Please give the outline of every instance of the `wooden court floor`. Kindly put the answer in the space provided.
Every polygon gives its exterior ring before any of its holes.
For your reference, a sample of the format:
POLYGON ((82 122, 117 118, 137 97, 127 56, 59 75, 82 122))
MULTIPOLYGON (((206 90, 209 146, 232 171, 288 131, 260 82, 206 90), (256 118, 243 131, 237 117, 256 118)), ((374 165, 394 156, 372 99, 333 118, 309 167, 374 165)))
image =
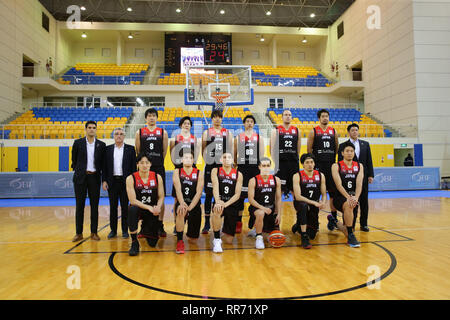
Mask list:
MULTIPOLYGON (((431 197, 425 198, 370 199, 369 233, 360 232, 358 223, 356 234, 362 248, 349 248, 344 237, 339 231, 329 232, 326 227, 326 211, 320 214, 320 231, 310 250, 301 249, 299 236, 290 232, 295 215, 291 202, 283 202, 282 230, 289 237, 284 247, 276 250, 266 243, 266 250, 255 250, 254 239, 246 236, 248 215, 244 213, 244 232, 236 237, 232 245, 225 245, 223 254, 212 254, 212 235, 202 235, 196 244, 186 243, 186 252, 183 256, 175 253, 176 237, 172 235, 173 226, 172 205, 166 207, 165 225, 168 236, 160 241, 154 250, 141 240, 141 254, 135 257, 128 256, 129 240, 119 238, 107 240, 109 229, 108 206, 100 206, 99 226, 101 241, 97 242, 86 239, 77 244, 71 242, 74 232, 75 207, 40 207, 0 208, 0 299, 165 299, 263 298, 284 299, 450 299, 450 198, 431 197)), ((89 207, 86 207, 84 237, 89 235, 89 207)))

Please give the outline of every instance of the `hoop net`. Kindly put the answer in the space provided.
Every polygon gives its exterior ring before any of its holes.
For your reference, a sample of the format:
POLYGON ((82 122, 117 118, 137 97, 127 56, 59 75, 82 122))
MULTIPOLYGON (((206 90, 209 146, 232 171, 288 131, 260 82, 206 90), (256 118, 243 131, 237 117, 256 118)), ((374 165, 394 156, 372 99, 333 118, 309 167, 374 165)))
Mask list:
POLYGON ((230 97, 230 93, 226 92, 216 92, 211 95, 215 100, 215 108, 214 106, 213 110, 221 110, 224 114, 226 111, 225 109, 224 111, 225 105, 224 100, 230 97))

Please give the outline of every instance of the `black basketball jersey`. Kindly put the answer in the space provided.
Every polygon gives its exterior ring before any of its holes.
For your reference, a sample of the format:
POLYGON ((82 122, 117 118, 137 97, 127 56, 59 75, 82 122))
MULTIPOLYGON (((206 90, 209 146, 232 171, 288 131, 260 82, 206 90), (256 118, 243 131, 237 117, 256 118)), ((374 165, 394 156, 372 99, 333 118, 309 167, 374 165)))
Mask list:
POLYGON ((259 204, 270 209, 274 208, 275 204, 276 194, 276 190, 277 186, 276 177, 270 174, 268 178, 265 182, 260 174, 255 177, 255 185, 254 200, 259 204))
POLYGON ((219 191, 220 199, 225 202, 229 200, 235 195, 235 191, 238 177, 238 171, 234 168, 232 168, 228 174, 225 171, 223 167, 221 167, 217 169, 217 175, 219 187, 219 191))
POLYGON ((140 152, 146 152, 150 158, 152 166, 164 166, 163 151, 163 145, 164 129, 156 127, 153 131, 150 131, 148 127, 144 127, 140 129, 140 152))
POLYGON ((177 153, 172 155, 173 162, 175 166, 175 168, 181 168, 184 166, 181 162, 184 152, 192 152, 194 155, 194 152, 196 144, 196 138, 195 136, 191 134, 189 138, 186 138, 182 135, 180 134, 176 136, 173 152, 179 151, 177 153))
POLYGON ((314 133, 313 154, 316 158, 316 162, 323 162, 334 163, 336 160, 336 144, 335 140, 336 134, 335 129, 329 126, 324 132, 320 126, 314 127, 314 133))
POLYGON ((297 150, 299 135, 298 127, 290 126, 287 130, 281 125, 277 127, 279 144, 279 162, 285 161, 294 162, 298 162, 299 158, 298 154, 299 150, 297 150))
POLYGON ((138 171, 132 174, 134 182, 134 187, 136 195, 136 199, 141 202, 148 205, 153 206, 157 205, 158 199, 158 182, 156 173, 152 171, 149 171, 149 176, 147 182, 144 182, 141 178, 138 171))
MULTIPOLYGON (((184 201, 185 201, 189 206, 196 194, 198 181, 200 172, 198 169, 194 168, 189 176, 184 170, 183 168, 179 168, 179 175, 180 183, 184 201)), ((200 200, 198 204, 199 206, 200 204, 200 200)))
POLYGON ((309 177, 303 169, 299 174, 300 176, 301 195, 304 197, 308 198, 309 200, 318 201, 320 200, 321 192, 321 175, 319 171, 315 170, 314 169, 312 177, 309 177))
POLYGON ((342 185, 347 192, 347 193, 351 195, 355 195, 356 187, 356 183, 357 177, 360 171, 360 163, 355 161, 352 161, 352 163, 350 167, 349 167, 345 164, 344 160, 338 162, 339 168, 339 172, 342 183, 342 185))
POLYGON ((206 157, 205 161, 206 165, 216 167, 220 167, 220 159, 225 150, 229 150, 227 143, 228 129, 223 128, 218 132, 213 128, 209 128, 207 132, 207 136, 205 154, 206 157))
POLYGON ((260 146, 259 148, 260 137, 258 133, 254 132, 250 138, 243 132, 238 136, 237 151, 237 164, 239 165, 256 166, 257 168, 259 162, 260 146))

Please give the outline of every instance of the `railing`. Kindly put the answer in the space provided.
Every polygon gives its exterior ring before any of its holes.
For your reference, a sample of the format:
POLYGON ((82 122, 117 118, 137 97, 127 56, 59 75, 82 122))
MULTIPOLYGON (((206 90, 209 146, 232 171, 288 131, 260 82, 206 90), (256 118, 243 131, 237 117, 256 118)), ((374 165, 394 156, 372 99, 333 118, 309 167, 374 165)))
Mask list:
MULTIPOLYGON (((9 139, 73 139, 85 136, 84 125, 64 124, 7 124, 5 125, 0 125, 0 137, 2 140, 9 139)), ((399 133, 399 135, 394 133, 392 137, 417 137, 417 127, 413 125, 401 125, 365 124, 359 124, 360 138, 368 138, 385 137, 385 134, 379 135, 377 130, 380 126, 384 130, 386 126, 394 127, 399 133)), ((115 124, 99 124, 97 127, 97 134, 100 139, 108 139, 112 138, 111 132, 119 125, 115 124)), ((210 126, 210 122, 206 125, 204 121, 195 121, 191 130, 198 138, 210 126)), ((263 137, 269 138, 275 125, 267 123, 257 125, 258 130, 263 137)), ((124 128, 128 134, 127 138, 134 138, 134 133, 145 125, 142 123, 126 124, 124 128)), ((169 137, 173 138, 181 131, 177 124, 157 124, 169 132, 169 137)), ((244 130, 243 124, 230 124, 224 123, 223 126, 231 131, 234 137, 244 130)), ((297 125, 301 131, 301 137, 304 139, 315 124, 305 125, 307 124, 297 125)), ((347 137, 346 125, 340 124, 332 124, 330 125, 342 133, 341 137, 347 137)))

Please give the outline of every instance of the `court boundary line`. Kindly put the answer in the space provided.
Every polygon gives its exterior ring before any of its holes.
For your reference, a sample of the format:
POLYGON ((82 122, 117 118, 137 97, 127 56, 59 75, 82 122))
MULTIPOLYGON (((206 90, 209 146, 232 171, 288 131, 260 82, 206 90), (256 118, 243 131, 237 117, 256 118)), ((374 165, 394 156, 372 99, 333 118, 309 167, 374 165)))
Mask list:
MULTIPOLYGON (((387 271, 383 273, 380 277, 371 281, 370 283, 368 282, 348 288, 322 293, 309 295, 273 298, 238 298, 218 297, 185 293, 184 293, 155 287, 141 283, 126 276, 118 271, 114 264, 114 258, 118 252, 111 253, 111 254, 108 260, 108 264, 111 270, 119 277, 126 281, 143 288, 168 294, 192 298, 197 298, 205 300, 299 300, 315 298, 340 294, 360 289, 374 284, 384 279, 395 271, 397 264, 397 260, 394 254, 386 248, 374 241, 375 242, 365 242, 376 245, 387 253, 390 259, 390 265, 387 271)), ((410 240, 396 240, 399 241, 412 241, 410 240)), ((338 244, 342 246, 342 243, 338 244)))

